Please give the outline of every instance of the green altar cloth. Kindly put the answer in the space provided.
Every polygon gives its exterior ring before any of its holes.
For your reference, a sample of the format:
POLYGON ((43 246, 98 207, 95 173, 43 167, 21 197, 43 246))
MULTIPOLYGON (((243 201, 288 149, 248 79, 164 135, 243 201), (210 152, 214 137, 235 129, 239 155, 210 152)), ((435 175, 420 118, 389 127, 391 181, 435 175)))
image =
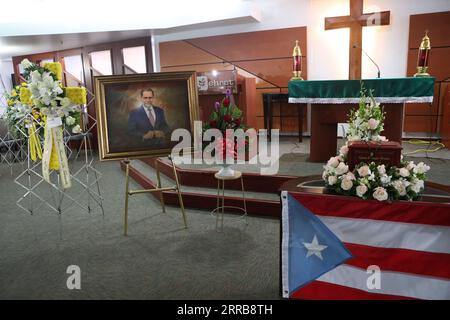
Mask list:
POLYGON ((356 80, 314 80, 310 81, 292 80, 288 82, 289 103, 308 103, 329 104, 358 103, 360 98, 361 80, 367 90, 373 89, 373 94, 377 102, 382 103, 429 103, 433 102, 435 77, 409 77, 407 78, 370 79, 356 80))

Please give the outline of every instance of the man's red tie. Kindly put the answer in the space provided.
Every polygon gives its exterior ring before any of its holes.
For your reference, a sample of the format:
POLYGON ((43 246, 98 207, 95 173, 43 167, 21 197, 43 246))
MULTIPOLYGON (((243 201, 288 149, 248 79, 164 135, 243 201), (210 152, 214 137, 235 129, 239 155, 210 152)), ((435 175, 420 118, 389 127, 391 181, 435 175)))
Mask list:
POLYGON ((153 114, 149 108, 148 110, 149 116, 149 120, 152 126, 154 127, 155 123, 155 118, 153 114))

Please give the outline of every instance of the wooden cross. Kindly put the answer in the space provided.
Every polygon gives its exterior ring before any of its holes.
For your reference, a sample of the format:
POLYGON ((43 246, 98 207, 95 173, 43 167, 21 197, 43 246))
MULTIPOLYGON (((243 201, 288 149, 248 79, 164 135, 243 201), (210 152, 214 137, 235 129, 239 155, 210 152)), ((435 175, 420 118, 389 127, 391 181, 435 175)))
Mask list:
POLYGON ((362 27, 366 26, 383 25, 389 25, 390 19, 390 11, 387 11, 363 14, 363 0, 350 0, 350 16, 329 17, 325 18, 325 30, 344 28, 350 28, 349 59, 349 79, 361 79, 361 69, 362 27))

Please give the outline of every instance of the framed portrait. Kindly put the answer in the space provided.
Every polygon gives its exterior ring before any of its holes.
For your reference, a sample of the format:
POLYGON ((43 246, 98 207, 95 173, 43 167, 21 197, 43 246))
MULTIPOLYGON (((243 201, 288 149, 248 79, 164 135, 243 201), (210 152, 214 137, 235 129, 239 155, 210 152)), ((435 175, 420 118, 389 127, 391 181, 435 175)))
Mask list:
POLYGON ((195 72, 169 72, 128 75, 95 76, 95 86, 97 126, 99 141, 100 160, 112 160, 156 156, 164 156, 170 154, 172 147, 178 143, 177 141, 171 142, 171 133, 178 128, 183 128, 193 132, 194 121, 198 120, 199 114, 197 86, 195 72))

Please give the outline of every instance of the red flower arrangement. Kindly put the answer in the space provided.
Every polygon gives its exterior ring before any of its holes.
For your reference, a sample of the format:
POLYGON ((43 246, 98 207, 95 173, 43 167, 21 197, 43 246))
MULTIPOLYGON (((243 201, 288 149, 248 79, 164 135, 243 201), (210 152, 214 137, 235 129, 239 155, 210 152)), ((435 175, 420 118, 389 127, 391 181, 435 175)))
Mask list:
MULTIPOLYGON (((222 160, 226 158, 226 148, 228 145, 229 154, 227 155, 237 159, 237 151, 243 142, 234 142, 229 139, 226 139, 226 129, 241 129, 245 132, 247 130, 247 126, 242 122, 242 112, 232 101, 232 94, 230 89, 227 89, 225 96, 220 103, 218 102, 215 103, 215 109, 211 114, 208 121, 203 128, 204 131, 213 128, 220 130, 224 138, 217 140, 216 145, 215 152, 220 152, 222 160)), ((247 139, 244 140, 245 148, 248 144, 248 141, 247 139)))
POLYGON ((246 126, 242 124, 242 112, 237 106, 232 103, 231 94, 232 94, 230 89, 227 89, 226 95, 219 104, 219 102, 215 102, 215 109, 210 115, 208 123, 203 127, 204 131, 208 129, 214 128, 218 129, 225 135, 226 128, 227 129, 246 129, 246 126))

